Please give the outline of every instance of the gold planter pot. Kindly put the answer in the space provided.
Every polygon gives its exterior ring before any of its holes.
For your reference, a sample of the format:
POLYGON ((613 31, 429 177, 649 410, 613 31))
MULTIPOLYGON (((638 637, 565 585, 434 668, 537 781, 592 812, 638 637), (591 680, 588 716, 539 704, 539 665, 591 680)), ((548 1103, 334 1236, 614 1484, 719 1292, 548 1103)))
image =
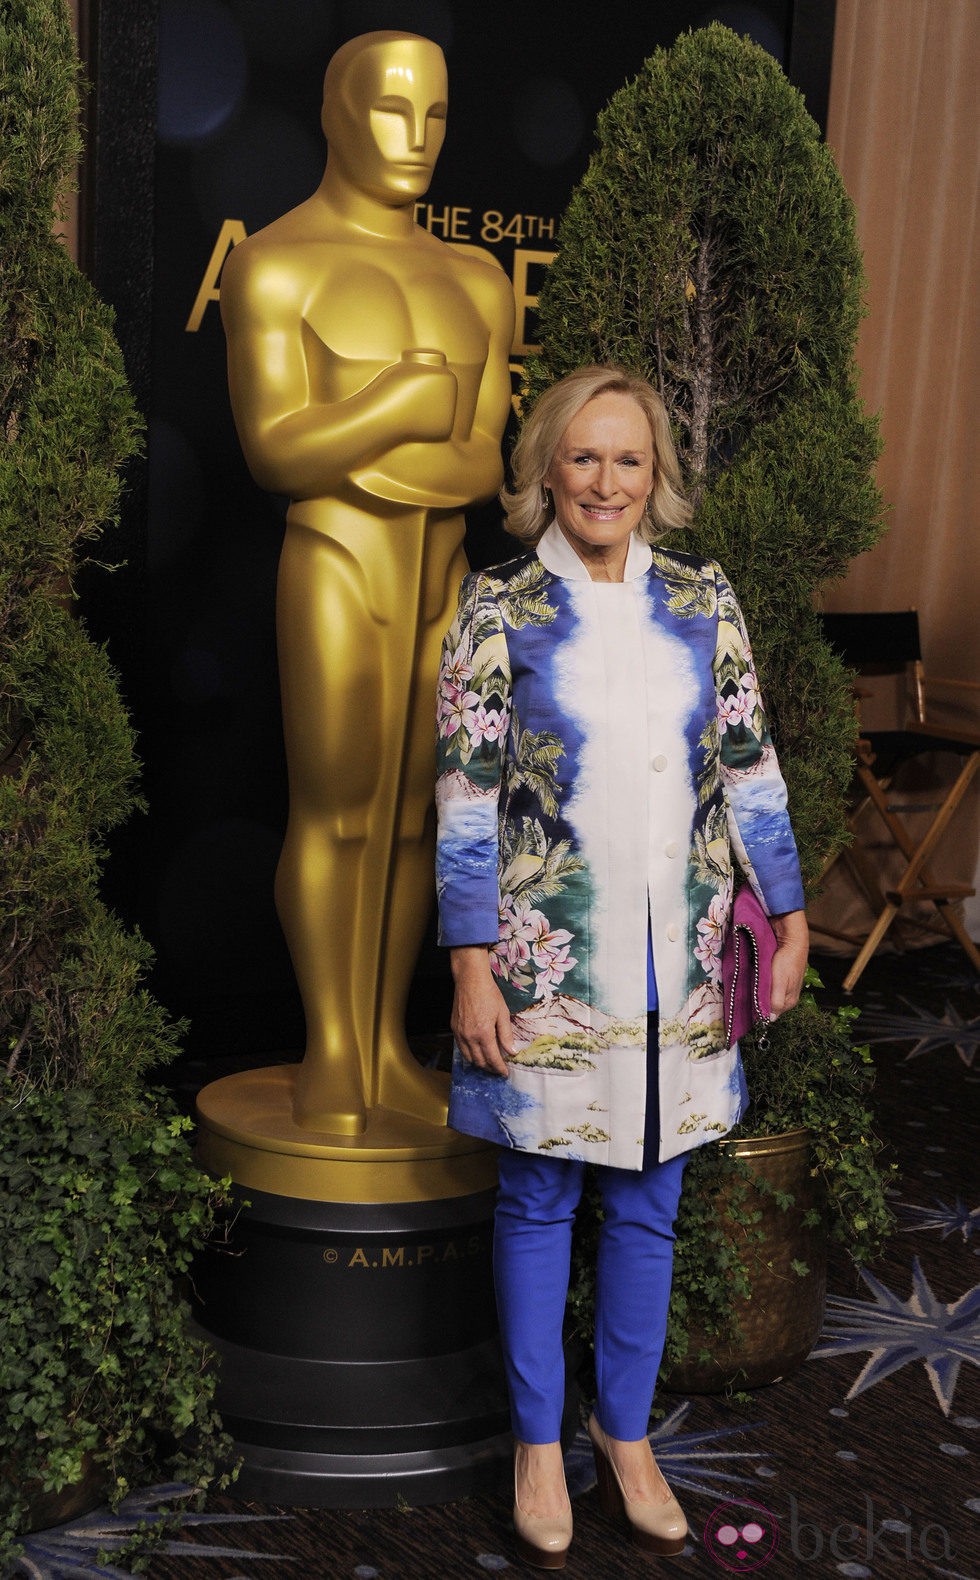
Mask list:
POLYGON ((83 1457, 81 1477, 56 1492, 43 1491, 36 1483, 28 1483, 29 1510, 23 1534, 48 1530, 88 1514, 104 1501, 106 1487, 105 1472, 87 1452, 83 1457))
POLYGON ((798 1130, 771 1137, 754 1137, 718 1143, 747 1166, 750 1177, 745 1209, 762 1213, 742 1249, 751 1285, 751 1296, 732 1302, 738 1337, 714 1335, 692 1323, 687 1356, 666 1372, 665 1387, 679 1393, 713 1393, 729 1388, 752 1388, 775 1382, 797 1370, 809 1354, 822 1328, 826 1293, 826 1233, 822 1210, 823 1195, 820 1183, 810 1175, 809 1131, 798 1130), (792 1194, 793 1206, 783 1210, 772 1192, 792 1194), (812 1208, 820 1212, 820 1223, 807 1226, 803 1219, 812 1208), (810 1271, 802 1276, 793 1270, 793 1261, 805 1263, 810 1271))

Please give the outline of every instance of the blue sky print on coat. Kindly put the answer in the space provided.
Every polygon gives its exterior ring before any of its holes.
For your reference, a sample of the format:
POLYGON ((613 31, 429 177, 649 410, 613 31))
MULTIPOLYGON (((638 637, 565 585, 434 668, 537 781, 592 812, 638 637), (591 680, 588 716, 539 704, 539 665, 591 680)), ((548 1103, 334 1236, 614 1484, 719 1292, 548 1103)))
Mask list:
POLYGON ((911 1296, 904 1302, 864 1268, 859 1271, 874 1298, 873 1302, 837 1296, 828 1297, 828 1314, 822 1342, 813 1350, 811 1358, 828 1358, 859 1351, 871 1351, 869 1359, 846 1396, 849 1401, 910 1363, 922 1361, 942 1411, 949 1415, 962 1363, 980 1364, 980 1284, 948 1305, 935 1298, 917 1258, 913 1267, 911 1296))
POLYGON ((455 1052, 453 1066, 453 1103, 451 1123, 464 1133, 470 1133, 470 1127, 478 1123, 485 1128, 487 1117, 487 1082, 499 1083, 500 1091, 494 1091, 493 1115, 499 1132, 485 1137, 499 1145, 520 1146, 522 1136, 533 1134, 533 1126, 528 1116, 532 1114, 535 1106, 533 1098, 519 1090, 514 1084, 469 1065, 455 1052))

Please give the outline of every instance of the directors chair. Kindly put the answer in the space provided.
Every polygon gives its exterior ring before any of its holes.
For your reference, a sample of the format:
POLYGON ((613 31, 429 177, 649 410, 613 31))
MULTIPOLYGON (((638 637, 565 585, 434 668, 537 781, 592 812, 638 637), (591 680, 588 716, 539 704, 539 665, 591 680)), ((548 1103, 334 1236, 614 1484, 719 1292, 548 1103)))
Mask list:
POLYGON ((860 945, 856 957, 842 985, 850 993, 902 909, 926 902, 936 910, 944 932, 958 941, 976 970, 980 973, 980 953, 965 929, 956 902, 976 893, 972 885, 936 876, 929 862, 980 765, 980 732, 928 721, 926 707, 926 682, 922 664, 917 611, 892 612, 824 614, 822 620, 826 639, 847 665, 863 676, 904 676, 907 683, 905 727, 859 732, 848 822, 855 840, 840 856, 865 893, 875 920, 866 935, 841 934, 819 925, 815 929, 860 945), (927 806, 920 799, 903 801, 894 781, 902 765, 932 753, 953 753, 960 762, 951 784, 943 784, 927 806), (865 822, 869 811, 884 827, 905 863, 899 879, 881 879, 872 852, 858 834, 859 823, 865 822), (916 813, 919 826, 913 833, 907 817, 916 813))

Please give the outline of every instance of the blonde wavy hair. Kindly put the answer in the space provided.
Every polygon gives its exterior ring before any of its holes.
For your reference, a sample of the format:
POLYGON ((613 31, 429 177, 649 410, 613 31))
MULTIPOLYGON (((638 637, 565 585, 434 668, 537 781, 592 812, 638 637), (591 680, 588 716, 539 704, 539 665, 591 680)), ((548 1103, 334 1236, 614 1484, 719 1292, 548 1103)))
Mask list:
POLYGON ((499 496, 506 515, 505 528, 509 533, 531 544, 536 543, 554 518, 553 502, 544 489, 544 481, 568 424, 589 401, 606 392, 627 394, 641 407, 650 427, 653 450, 653 487, 637 531, 649 543, 669 529, 688 526, 692 509, 683 494, 680 468, 663 399, 647 380, 614 365, 594 365, 578 369, 556 382, 540 397, 524 423, 511 456, 512 489, 503 488, 499 496))

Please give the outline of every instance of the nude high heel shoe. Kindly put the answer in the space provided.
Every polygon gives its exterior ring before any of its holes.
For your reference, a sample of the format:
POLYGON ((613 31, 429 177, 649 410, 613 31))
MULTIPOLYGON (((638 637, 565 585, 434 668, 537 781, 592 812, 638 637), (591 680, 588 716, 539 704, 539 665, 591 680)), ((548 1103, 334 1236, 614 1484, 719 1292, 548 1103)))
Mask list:
POLYGON ((558 1517, 543 1517, 527 1514, 520 1508, 517 1491, 516 1457, 513 1517, 516 1547, 520 1556, 527 1564, 541 1569, 556 1570, 564 1568, 573 1533, 573 1523, 570 1502, 566 1513, 558 1517))
POLYGON ((688 1530, 687 1521, 677 1500, 672 1493, 667 1501, 654 1503, 628 1499, 610 1453, 607 1437, 593 1415, 589 1420, 587 1430, 593 1446, 601 1509, 608 1516, 626 1515, 633 1545, 646 1552, 660 1556, 678 1555, 683 1551, 688 1530))

